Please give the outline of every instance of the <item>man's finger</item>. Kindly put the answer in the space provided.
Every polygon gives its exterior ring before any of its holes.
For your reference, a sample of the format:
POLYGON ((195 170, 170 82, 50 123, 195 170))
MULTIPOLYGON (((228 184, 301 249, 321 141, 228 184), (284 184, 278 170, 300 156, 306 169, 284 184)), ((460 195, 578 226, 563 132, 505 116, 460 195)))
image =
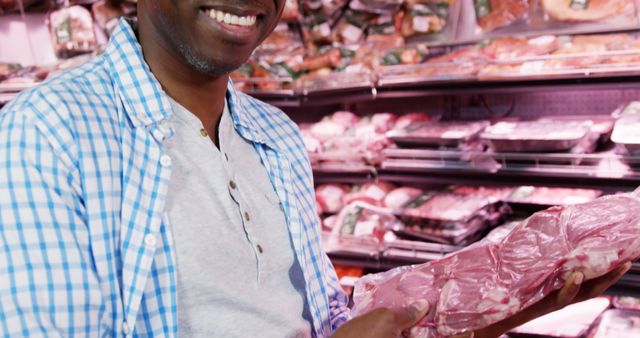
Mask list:
POLYGON ((429 303, 425 300, 420 300, 407 307, 396 312, 395 317, 395 324, 401 331, 409 328, 413 326, 419 322, 426 315, 429 310, 429 303))
POLYGON ((584 280, 584 274, 581 272, 573 272, 567 280, 565 284, 559 292, 557 298, 557 302, 556 306, 558 309, 563 307, 572 303, 578 294, 580 290, 582 284, 584 280))
POLYGON ((614 270, 602 276, 588 281, 582 291, 578 296, 576 300, 581 301, 589 299, 600 295, 601 294, 612 285, 616 283, 631 267, 631 262, 627 262, 614 270))

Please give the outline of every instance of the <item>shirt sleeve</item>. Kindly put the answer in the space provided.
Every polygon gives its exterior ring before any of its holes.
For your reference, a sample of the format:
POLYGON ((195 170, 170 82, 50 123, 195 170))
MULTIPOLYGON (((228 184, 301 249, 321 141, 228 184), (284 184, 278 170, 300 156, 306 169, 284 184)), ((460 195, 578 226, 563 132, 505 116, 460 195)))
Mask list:
POLYGON ((330 318, 332 330, 335 331, 342 325, 351 319, 351 314, 348 305, 349 301, 348 297, 342 288, 337 277, 336 272, 331 262, 326 254, 323 254, 323 258, 327 267, 327 276, 329 288, 329 296, 330 318))
POLYGON ((85 222, 83 201, 79 192, 81 183, 73 178, 72 161, 65 157, 62 149, 74 146, 65 142, 61 132, 51 132, 63 127, 36 117, 37 111, 17 113, 8 109, 0 112, 0 336, 7 337, 41 336, 46 337, 77 336, 100 336, 100 320, 105 310, 98 279, 94 272, 90 240, 91 236, 101 236, 105 234, 91 234, 85 222), (40 128, 46 128, 48 132, 42 133, 40 128))

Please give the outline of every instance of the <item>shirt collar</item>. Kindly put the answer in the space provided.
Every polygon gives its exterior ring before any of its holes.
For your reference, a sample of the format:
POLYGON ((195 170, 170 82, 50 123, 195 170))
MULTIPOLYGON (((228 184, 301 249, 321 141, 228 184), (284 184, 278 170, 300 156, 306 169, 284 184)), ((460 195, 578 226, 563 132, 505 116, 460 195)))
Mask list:
POLYGON ((166 119, 171 113, 171 106, 168 97, 164 92, 159 82, 152 73, 143 56, 141 47, 138 42, 134 31, 130 23, 125 19, 121 19, 108 44, 104 55, 116 91, 124 106, 127 114, 134 127, 151 125, 166 119))
MULTIPOLYGON (((131 23, 125 19, 121 19, 111 38, 104 55, 118 94, 134 127, 151 125, 159 122, 169 117, 172 112, 170 98, 163 90, 161 85, 152 73, 143 56, 142 49, 139 44, 131 23)), ((234 125, 242 137, 251 141, 264 144, 275 150, 280 149, 279 144, 273 135, 267 135, 257 120, 266 120, 260 114, 267 113, 255 108, 256 104, 248 102, 248 97, 239 94, 233 86, 233 82, 230 79, 227 88, 227 100, 234 125)))

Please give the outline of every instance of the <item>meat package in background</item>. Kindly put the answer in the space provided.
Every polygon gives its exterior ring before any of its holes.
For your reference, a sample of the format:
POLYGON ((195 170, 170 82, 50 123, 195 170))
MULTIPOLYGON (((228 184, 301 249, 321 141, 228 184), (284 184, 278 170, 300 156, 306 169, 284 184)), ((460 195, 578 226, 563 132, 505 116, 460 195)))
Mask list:
POLYGON ((633 297, 629 296, 618 296, 613 299, 613 304, 615 308, 623 310, 631 310, 640 311, 640 298, 633 297))
POLYGON ((636 15, 636 2, 632 0, 541 0, 542 6, 548 16, 557 21, 570 23, 583 22, 601 22, 603 21, 610 22, 617 19, 617 23, 624 24, 632 24, 637 22, 636 15))
POLYGON ((424 192, 422 190, 414 187, 401 187, 393 190, 388 193, 384 199, 384 206, 389 209, 394 210, 400 209, 410 202, 421 196, 424 192))
POLYGON ((326 249, 330 252, 366 252, 372 254, 377 253, 384 248, 385 237, 389 234, 394 235, 388 231, 398 224, 398 219, 386 209, 374 206, 364 202, 356 201, 345 206, 336 217, 333 221, 331 235, 326 249))
POLYGON ((477 22, 479 27, 486 31, 491 31, 503 27, 508 26, 519 20, 526 18, 529 8, 529 0, 474 0, 477 22))
POLYGON ((614 127, 611 137, 612 142, 618 145, 620 154, 640 155, 640 101, 635 101, 630 103, 618 112, 613 113, 619 115, 614 127))
POLYGON ((399 236, 415 238, 432 242, 457 245, 465 245, 477 241, 486 231, 499 223, 510 212, 510 208, 504 203, 492 200, 486 197, 445 192, 436 193, 432 192, 425 192, 420 196, 406 204, 403 208, 394 210, 394 212, 403 223, 393 230, 399 236))
POLYGON ((576 270, 583 271, 586 281, 603 275, 624 263, 640 256, 640 201, 636 193, 611 195, 584 204, 551 208, 534 214, 511 230, 507 236, 498 243, 480 242, 439 260, 420 265, 401 267, 379 274, 364 276, 355 287, 353 314, 357 316, 381 307, 401 309, 419 300, 427 300, 431 305, 430 310, 424 319, 409 331, 409 337, 438 338, 478 329, 512 316, 540 300, 554 290, 561 288, 569 273, 576 270))
POLYGON ((93 51, 96 46, 96 40, 93 19, 90 11, 81 6, 72 6, 53 11, 49 15, 49 26, 55 51, 58 56, 66 58, 79 53, 84 53, 93 51))
POLYGON ((488 142, 493 150, 499 152, 534 152, 567 151, 576 146, 586 137, 590 130, 592 121, 568 121, 542 120, 534 121, 510 122, 499 122, 485 129, 481 136, 482 140, 488 142))
POLYGON ((385 181, 379 181, 377 182, 370 182, 360 185, 354 185, 351 191, 344 196, 343 201, 344 205, 357 201, 364 202, 376 206, 383 206, 384 200, 388 193, 396 188, 395 184, 385 181))
POLYGON ((640 311, 634 311, 615 309, 605 311, 601 318, 598 326, 591 338, 623 338, 640 337, 640 311))
POLYGON ((449 121, 445 122, 439 122, 411 125, 405 129, 394 129, 387 134, 392 141, 400 146, 419 146, 436 147, 440 146, 451 147, 459 147, 474 140, 490 123, 486 121, 449 121))
POLYGON ((326 184, 317 187, 315 191, 316 200, 320 208, 323 212, 330 213, 337 213, 342 209, 344 205, 343 200, 349 189, 348 185, 326 184))
POLYGON ((569 205, 585 203, 592 201, 602 195, 604 191, 591 189, 570 188, 546 187, 520 186, 514 190, 512 194, 505 199, 510 203, 516 203, 532 205, 550 206, 563 205, 569 205))

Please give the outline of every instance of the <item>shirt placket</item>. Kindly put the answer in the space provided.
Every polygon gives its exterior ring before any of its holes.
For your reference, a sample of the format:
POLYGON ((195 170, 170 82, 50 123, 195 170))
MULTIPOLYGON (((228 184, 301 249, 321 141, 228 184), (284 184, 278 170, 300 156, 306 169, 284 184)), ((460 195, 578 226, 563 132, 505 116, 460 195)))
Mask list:
POLYGON ((232 198, 237 205, 241 216, 242 225, 248 241, 252 248, 256 259, 257 282, 260 283, 261 279, 261 273, 264 262, 263 258, 264 250, 262 246, 255 230, 255 223, 254 212, 248 199, 244 197, 243 191, 246 191, 247 187, 241 186, 242 180, 238 178, 237 171, 233 169, 233 162, 230 160, 226 142, 232 140, 229 128, 222 128, 223 123, 221 123, 220 144, 219 148, 221 152, 223 161, 223 166, 229 180, 228 185, 229 192, 232 198))

